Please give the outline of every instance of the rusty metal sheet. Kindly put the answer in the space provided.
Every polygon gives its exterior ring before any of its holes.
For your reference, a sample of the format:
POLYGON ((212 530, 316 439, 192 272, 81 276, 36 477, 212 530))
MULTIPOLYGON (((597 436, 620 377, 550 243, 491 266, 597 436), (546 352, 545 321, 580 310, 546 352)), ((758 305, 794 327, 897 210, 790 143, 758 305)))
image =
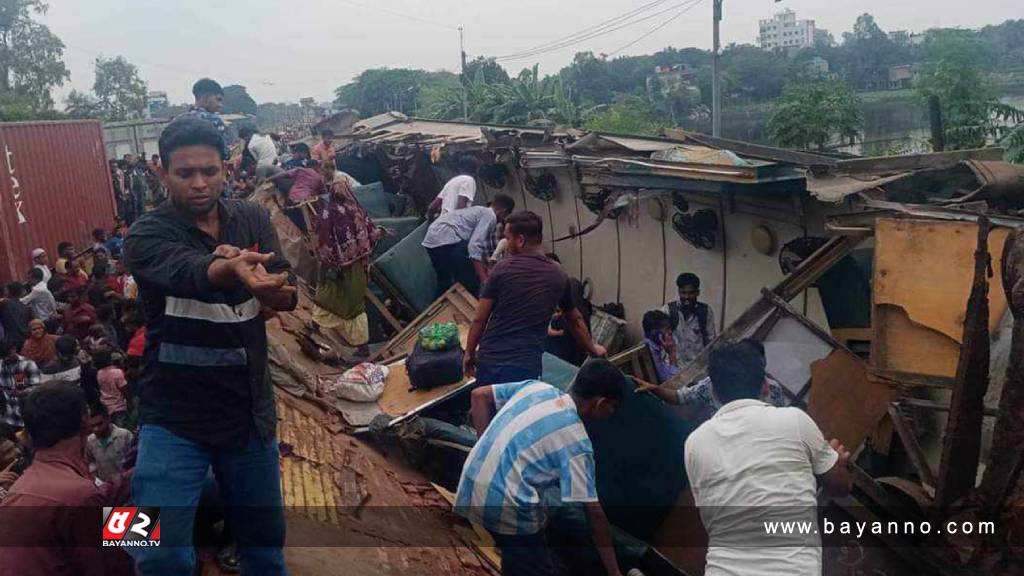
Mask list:
MULTIPOLYGON (((947 377, 954 377, 965 316, 965 306, 971 289, 977 224, 969 222, 879 218, 877 222, 873 291, 875 308, 872 365, 876 370, 947 377)), ((998 275, 993 278, 989 298, 989 329, 994 331, 1008 308, 1001 281, 998 275)), ((988 250, 993 255, 992 268, 999 270, 1003 245, 1010 231, 1005 228, 996 228, 989 235, 988 250)))
POLYGON ((0 150, 4 155, 0 185, 0 268, 0 281, 22 280, 31 266, 30 253, 35 247, 47 250, 52 262, 56 257, 56 245, 65 239, 81 247, 89 243, 93 228, 112 228, 116 213, 110 174, 105 155, 101 125, 98 121, 70 121, 63 122, 0 123, 0 150))

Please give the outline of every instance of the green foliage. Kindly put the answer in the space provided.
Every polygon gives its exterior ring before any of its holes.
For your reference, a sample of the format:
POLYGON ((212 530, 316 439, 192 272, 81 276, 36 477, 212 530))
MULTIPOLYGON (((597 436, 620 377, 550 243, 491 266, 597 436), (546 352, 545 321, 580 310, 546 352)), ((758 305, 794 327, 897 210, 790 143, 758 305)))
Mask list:
POLYGON ((123 121, 143 117, 147 102, 148 87, 139 75, 137 68, 121 56, 109 59, 98 57, 95 62, 95 78, 93 90, 99 103, 103 118, 109 121, 123 121))
POLYGON ((780 146, 792 148, 825 150, 828 145, 836 141, 856 138, 860 133, 863 121, 859 98, 846 83, 833 80, 824 80, 815 82, 803 82, 787 85, 780 100, 773 104, 766 129, 773 141, 780 146))
POLYGON ((258 106, 254 99, 249 95, 245 86, 237 85, 224 86, 223 108, 222 113, 227 114, 237 114, 256 115, 258 111, 258 106))
POLYGON ((357 109, 363 116, 367 117, 391 111, 396 111, 409 115, 417 115, 421 106, 421 91, 434 84, 448 82, 456 76, 448 72, 430 72, 422 70, 381 68, 364 71, 352 82, 336 89, 335 93, 336 97, 335 104, 339 107, 357 109))
POLYGON ((918 81, 917 90, 923 100, 933 97, 938 97, 943 120, 945 145, 948 150, 976 148, 983 147, 1009 133, 1012 127, 1024 120, 1024 112, 1000 103, 992 81, 980 71, 989 55, 985 45, 971 31, 954 29, 932 31, 926 40, 927 60, 925 69, 918 81))
POLYGON ((53 105, 51 90, 68 79, 70 74, 63 62, 64 43, 44 25, 32 18, 46 13, 48 6, 41 0, 4 0, 0 6, 0 117, 23 119, 51 117, 53 105))
POLYGON ((102 111, 99 101, 88 93, 72 90, 65 99, 65 112, 69 117, 77 119, 95 118, 96 119, 102 118, 102 111))
POLYGON ((586 129, 596 131, 623 134, 657 136, 663 126, 653 118, 649 108, 643 100, 634 97, 622 100, 590 115, 584 125, 586 129))

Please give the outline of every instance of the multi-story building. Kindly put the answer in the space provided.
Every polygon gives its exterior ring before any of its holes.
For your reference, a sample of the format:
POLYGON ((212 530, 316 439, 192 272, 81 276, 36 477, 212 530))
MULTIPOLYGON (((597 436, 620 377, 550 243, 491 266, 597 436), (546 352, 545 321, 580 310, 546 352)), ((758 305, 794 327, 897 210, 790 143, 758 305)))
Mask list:
POLYGON ((771 19, 761 20, 759 24, 759 44, 762 49, 770 50, 779 49, 801 48, 813 46, 816 38, 816 28, 814 20, 798 20, 794 11, 788 9, 778 13, 771 19))

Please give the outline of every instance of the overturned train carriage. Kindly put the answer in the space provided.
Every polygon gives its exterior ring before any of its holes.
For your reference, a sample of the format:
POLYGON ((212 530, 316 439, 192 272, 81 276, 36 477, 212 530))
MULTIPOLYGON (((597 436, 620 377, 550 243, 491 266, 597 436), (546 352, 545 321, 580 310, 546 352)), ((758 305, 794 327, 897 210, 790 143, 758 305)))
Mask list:
MULTIPOLYGON (((949 450, 940 445, 946 426, 942 410, 959 414, 955 390, 967 299, 971 292, 978 202, 997 198, 1005 209, 1017 201, 998 175, 1009 170, 988 150, 877 159, 847 159, 780 150, 685 133, 649 138, 425 121, 385 114, 355 124, 339 157, 339 167, 369 185, 356 191, 377 221, 401 231, 375 254, 370 309, 378 320, 376 360, 392 367, 383 396, 375 403, 357 404, 324 396, 321 386, 341 369, 312 359, 340 345, 309 327, 309 302, 272 324, 271 335, 284 348, 273 362, 279 388, 315 406, 332 436, 361 447, 369 437, 404 450, 388 450, 388 461, 403 455, 450 489, 475 438, 459 424, 471 380, 430 391, 410 391, 402 364, 418 327, 433 321, 456 321, 465 337, 477 301, 458 285, 436 301, 432 266, 420 245, 426 227, 419 215, 452 174, 449 160, 467 152, 485 161, 478 178, 478 203, 504 192, 545 219, 545 240, 571 274, 587 281, 593 304, 622 303, 627 327, 623 350, 613 358, 629 375, 654 380, 650 356, 639 342, 641 314, 674 298, 676 273, 691 271, 703 278, 702 298, 715 309, 722 340, 754 337, 765 343, 770 371, 784 386, 792 404, 807 410, 826 433, 859 450, 855 498, 835 502, 832 519, 884 520, 935 507, 935 488, 949 450), (934 206, 911 205, 919 187, 940 178, 945 169, 961 184, 942 189, 934 206), (950 270, 921 286, 921 268, 939 260, 950 270)), ((626 563, 652 573, 702 573, 704 537, 688 492, 681 454, 685 438, 694 425, 649 396, 631 394, 614 420, 589 429, 597 450, 599 494, 617 528, 617 544, 626 563)), ((866 573, 958 573, 963 567, 914 549, 930 542, 841 539, 826 542, 825 574, 866 573)), ((995 457, 988 451, 1009 351, 994 344, 982 460, 995 457)), ((485 533, 453 522, 452 529, 486 567, 500 563, 485 533)), ((993 340, 1009 322, 1001 286, 993 282, 990 293, 993 340)), ((559 517, 559 532, 575 543, 587 541, 582 516, 570 509, 559 517)), ((546 356, 544 378, 563 388, 570 386, 576 367, 546 356)), ((988 250, 995 257, 1019 219, 995 220, 988 250)), ((297 255, 309 248, 288 218, 276 218, 279 232, 293 236, 297 255)), ((686 386, 703 375, 704 357, 667 387, 686 386)), ((340 485, 361 502, 357 481, 340 485)), ((307 278, 315 283, 315 266, 305 265, 307 278)), ((1006 434, 996 431, 997 446, 1006 446, 1006 434)), ((581 566, 595 560, 579 553, 581 566)))

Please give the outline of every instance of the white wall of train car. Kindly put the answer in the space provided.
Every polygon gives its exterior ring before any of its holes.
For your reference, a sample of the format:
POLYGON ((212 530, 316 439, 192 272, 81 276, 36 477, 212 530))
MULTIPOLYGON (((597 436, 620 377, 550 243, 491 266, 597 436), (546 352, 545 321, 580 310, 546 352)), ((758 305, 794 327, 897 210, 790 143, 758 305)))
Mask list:
MULTIPOLYGON (((627 335, 632 343, 642 338, 641 320, 644 313, 676 298, 675 278, 682 272, 693 272, 702 279, 702 299, 714 308, 719 331, 734 320, 759 297, 762 288, 772 286, 783 278, 778 262, 778 249, 788 241, 809 234, 822 234, 823 216, 829 206, 814 202, 806 202, 807 214, 798 198, 790 196, 771 199, 736 196, 731 200, 724 196, 685 193, 691 205, 691 211, 708 208, 724 216, 724 235, 720 232, 713 250, 697 249, 673 230, 670 219, 675 210, 668 195, 664 196, 669 218, 664 223, 655 219, 648 207, 651 200, 642 201, 635 227, 625 213, 617 220, 605 221, 599 228, 580 238, 559 242, 552 247, 551 240, 588 227, 596 218, 577 197, 580 185, 569 168, 551 168, 558 181, 557 197, 549 203, 538 199, 525 190, 519 177, 510 174, 504 189, 489 188, 481 182, 477 202, 482 204, 498 193, 508 194, 516 200, 516 210, 529 209, 544 219, 546 248, 556 253, 569 273, 582 279, 589 279, 593 286, 592 301, 597 305, 619 301, 624 305, 628 324, 627 335), (758 226, 768 226, 776 236, 776 250, 769 255, 759 253, 751 243, 751 231, 758 226)), ((796 308, 827 329, 828 325, 817 289, 812 288, 792 303, 796 308)), ((452 175, 439 169, 442 181, 452 175)))

